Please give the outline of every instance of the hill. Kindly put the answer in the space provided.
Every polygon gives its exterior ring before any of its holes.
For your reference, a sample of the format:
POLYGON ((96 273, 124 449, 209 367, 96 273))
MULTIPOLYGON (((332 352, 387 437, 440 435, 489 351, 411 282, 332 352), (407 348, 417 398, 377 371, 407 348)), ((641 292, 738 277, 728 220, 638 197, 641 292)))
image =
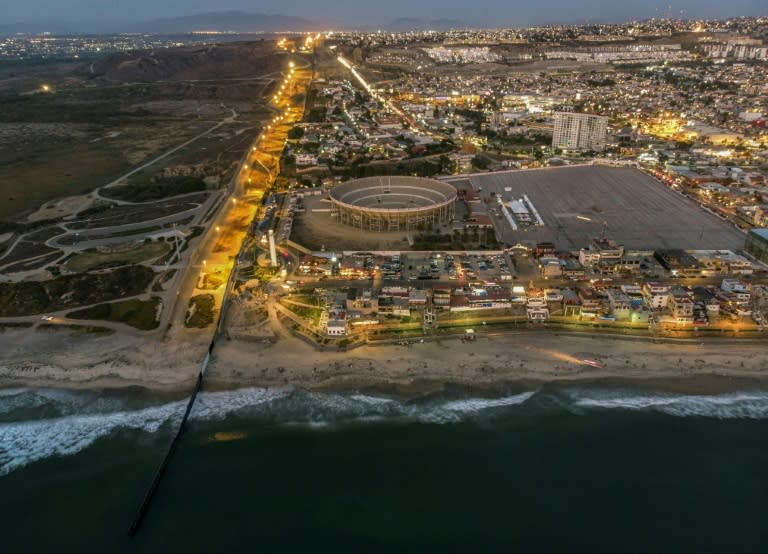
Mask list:
POLYGON ((195 46, 147 51, 123 52, 112 54, 93 63, 80 66, 77 71, 78 76, 90 79, 100 79, 121 82, 141 82, 224 79, 257 76, 281 69, 285 63, 282 56, 275 55, 273 43, 264 40, 258 41, 195 46))

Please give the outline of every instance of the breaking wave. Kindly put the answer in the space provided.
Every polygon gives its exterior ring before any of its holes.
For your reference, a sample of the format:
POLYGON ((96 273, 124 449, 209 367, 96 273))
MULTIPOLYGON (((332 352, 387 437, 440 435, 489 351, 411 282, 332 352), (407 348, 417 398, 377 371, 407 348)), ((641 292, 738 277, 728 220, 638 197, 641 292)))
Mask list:
POLYGON ((768 392, 745 392, 716 395, 680 395, 660 393, 641 393, 617 390, 602 391, 585 389, 571 389, 563 392, 573 406, 589 409, 652 411, 680 417, 705 417, 723 419, 768 419, 768 392))
POLYGON ((185 402, 181 401, 133 411, 121 411, 109 413, 93 413, 82 415, 68 415, 51 419, 42 419, 0 424, 0 476, 36 461, 56 455, 62 456, 75 454, 94 443, 98 439, 106 436, 118 429, 133 429, 154 433, 167 422, 180 420, 185 402))
MULTIPOLYGON (((707 396, 648 393, 626 390, 571 388, 530 391, 498 398, 451 398, 437 397, 412 400, 356 394, 310 392, 302 389, 287 387, 271 389, 252 388, 200 394, 191 413, 191 423, 214 422, 233 417, 270 425, 300 426, 315 429, 332 429, 340 426, 391 423, 450 424, 475 421, 487 421, 509 416, 561 412, 580 414, 596 411, 616 410, 656 412, 681 417, 693 416, 726 419, 768 419, 768 392, 746 392, 707 396)), ((122 429, 154 433, 164 428, 175 429, 184 411, 186 399, 147 406, 145 398, 143 407, 136 399, 103 395, 95 392, 78 392, 32 389, 0 390, 0 476, 47 457, 72 455, 88 447, 98 440, 122 429)))

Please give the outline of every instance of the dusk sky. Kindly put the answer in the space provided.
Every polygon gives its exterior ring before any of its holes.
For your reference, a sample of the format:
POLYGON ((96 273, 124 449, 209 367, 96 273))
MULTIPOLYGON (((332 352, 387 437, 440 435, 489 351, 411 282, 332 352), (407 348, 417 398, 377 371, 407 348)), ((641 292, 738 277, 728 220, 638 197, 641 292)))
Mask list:
POLYGON ((535 2, 512 0, 483 0, 472 2, 461 0, 388 0, 380 2, 370 2, 362 0, 333 0, 324 2, 315 0, 160 0, 132 0, 128 2, 115 0, 4 0, 0 8, 0 23, 12 23, 23 21, 59 19, 70 20, 141 20, 214 11, 232 10, 301 16, 308 19, 318 19, 375 26, 378 22, 385 24, 401 17, 415 17, 429 20, 443 18, 458 19, 468 23, 498 26, 516 26, 557 22, 617 21, 666 15, 669 10, 676 18, 682 13, 685 18, 709 17, 718 18, 740 15, 768 15, 768 2, 761 0, 702 1, 688 0, 673 2, 670 9, 668 2, 627 2, 599 0, 540 0, 535 2))

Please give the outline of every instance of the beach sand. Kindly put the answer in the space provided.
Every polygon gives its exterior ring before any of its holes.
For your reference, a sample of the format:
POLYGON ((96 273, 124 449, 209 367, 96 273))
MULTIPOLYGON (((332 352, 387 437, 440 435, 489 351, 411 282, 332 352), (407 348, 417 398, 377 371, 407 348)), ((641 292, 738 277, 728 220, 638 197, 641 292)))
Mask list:
MULTIPOLYGON (((218 340, 205 380, 206 390, 295 385, 313 390, 340 390, 408 395, 436 393, 451 387, 467 388, 482 394, 535 389, 546 383, 585 383, 703 394, 768 387, 768 352, 763 341, 711 340, 704 342, 661 344, 643 340, 535 331, 528 331, 504 336, 480 337, 473 342, 450 339, 408 345, 364 346, 347 352, 321 351, 283 332, 276 343, 218 340), (587 366, 582 360, 596 360, 602 367, 587 366)), ((192 388, 211 337, 203 332, 184 341, 125 336, 91 337, 60 332, 36 332, 6 329, 0 336, 0 387, 26 386, 99 389, 138 386, 156 390, 181 391, 192 388)))

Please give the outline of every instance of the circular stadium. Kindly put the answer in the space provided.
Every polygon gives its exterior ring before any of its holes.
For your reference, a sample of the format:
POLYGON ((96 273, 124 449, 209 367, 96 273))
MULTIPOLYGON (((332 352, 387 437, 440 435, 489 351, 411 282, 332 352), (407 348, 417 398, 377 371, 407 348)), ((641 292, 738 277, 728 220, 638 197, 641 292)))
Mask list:
POLYGON ((346 182, 330 190, 331 214, 339 222, 362 230, 383 232, 421 230, 431 225, 437 225, 450 222, 453 217, 457 191, 452 185, 427 178, 400 176, 383 176, 357 179, 346 182))

